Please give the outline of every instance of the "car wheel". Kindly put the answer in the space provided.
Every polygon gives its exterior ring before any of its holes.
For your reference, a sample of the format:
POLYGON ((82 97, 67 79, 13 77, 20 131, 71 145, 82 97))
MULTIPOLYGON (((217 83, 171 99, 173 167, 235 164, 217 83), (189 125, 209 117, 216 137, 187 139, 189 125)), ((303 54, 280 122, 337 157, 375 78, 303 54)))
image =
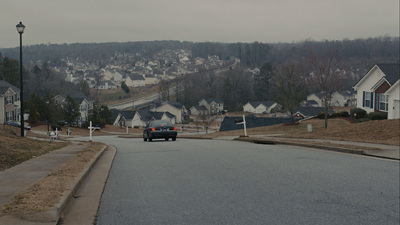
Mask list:
POLYGON ((172 138, 172 141, 176 141, 176 138, 172 138))
POLYGON ((168 141, 169 139, 170 138, 165 138, 165 141, 168 141))

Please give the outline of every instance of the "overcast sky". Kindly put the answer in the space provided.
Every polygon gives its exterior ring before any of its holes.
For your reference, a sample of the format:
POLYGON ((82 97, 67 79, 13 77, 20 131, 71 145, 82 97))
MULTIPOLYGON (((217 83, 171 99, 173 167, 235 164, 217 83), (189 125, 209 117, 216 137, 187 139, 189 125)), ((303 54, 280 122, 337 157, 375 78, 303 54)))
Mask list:
POLYGON ((252 42, 257 41, 267 43, 302 41, 308 39, 319 40, 336 40, 375 37, 387 35, 394 36, 399 36, 399 0, 111 0, 0 0, 0 48, 19 47, 19 36, 15 26, 21 21, 26 27, 23 37, 23 45, 77 43, 170 40, 201 42, 252 42))

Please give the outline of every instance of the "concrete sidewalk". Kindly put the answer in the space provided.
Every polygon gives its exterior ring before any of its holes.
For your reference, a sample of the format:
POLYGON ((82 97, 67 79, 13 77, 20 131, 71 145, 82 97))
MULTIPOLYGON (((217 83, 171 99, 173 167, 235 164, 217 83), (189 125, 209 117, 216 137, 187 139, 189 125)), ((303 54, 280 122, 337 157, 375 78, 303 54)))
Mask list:
MULTIPOLYGON (((81 142, 72 142, 69 145, 61 149, 50 152, 46 154, 24 162, 7 170, 0 172, 0 207, 2 207, 16 196, 21 193, 40 180, 48 176, 51 172, 76 155, 86 147, 87 147, 87 143, 81 142)), ((104 148, 91 162, 90 161, 82 174, 76 180, 71 189, 67 188, 66 192, 57 206, 51 212, 47 212, 25 215, 4 215, 0 217, 0 224, 30 224, 34 225, 45 224, 57 224, 63 207, 68 203, 70 196, 74 190, 84 178, 94 164, 106 148, 104 148)))

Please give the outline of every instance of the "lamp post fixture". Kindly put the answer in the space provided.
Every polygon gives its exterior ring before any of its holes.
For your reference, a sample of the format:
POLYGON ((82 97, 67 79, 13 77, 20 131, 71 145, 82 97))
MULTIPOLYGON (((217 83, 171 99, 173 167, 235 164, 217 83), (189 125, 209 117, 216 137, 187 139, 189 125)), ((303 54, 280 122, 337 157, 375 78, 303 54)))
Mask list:
POLYGON ((18 32, 20 35, 20 111, 21 133, 21 137, 24 137, 24 120, 23 101, 23 76, 22 51, 22 35, 24 31, 25 27, 22 23, 23 22, 18 22, 20 23, 16 25, 16 28, 18 32))

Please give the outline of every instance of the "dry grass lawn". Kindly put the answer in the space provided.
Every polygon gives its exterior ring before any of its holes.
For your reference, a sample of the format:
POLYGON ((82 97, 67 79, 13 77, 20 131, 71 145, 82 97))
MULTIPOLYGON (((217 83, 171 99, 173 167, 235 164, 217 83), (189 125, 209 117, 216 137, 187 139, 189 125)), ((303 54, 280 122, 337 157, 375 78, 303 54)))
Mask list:
MULTIPOLYGON (((332 119, 328 120, 328 128, 324 128, 324 120, 316 119, 299 122, 298 125, 278 125, 248 129, 247 132, 249 136, 254 135, 267 135, 280 134, 279 137, 299 138, 306 139, 318 139, 337 140, 384 144, 400 146, 400 119, 384 120, 371 121, 359 123, 350 123, 349 121, 342 119, 332 119), (307 125, 312 124, 312 133, 307 132, 307 125)), ((238 136, 244 134, 243 130, 232 131, 218 132, 207 135, 208 137, 223 136, 238 136)))
POLYGON ((63 143, 57 142, 49 143, 49 141, 33 141, 32 139, 24 138, 17 136, 16 131, 14 127, 11 127, 4 130, 0 128, 0 171, 5 170, 32 158, 45 154, 53 150, 61 148, 67 145, 67 143, 63 143))

